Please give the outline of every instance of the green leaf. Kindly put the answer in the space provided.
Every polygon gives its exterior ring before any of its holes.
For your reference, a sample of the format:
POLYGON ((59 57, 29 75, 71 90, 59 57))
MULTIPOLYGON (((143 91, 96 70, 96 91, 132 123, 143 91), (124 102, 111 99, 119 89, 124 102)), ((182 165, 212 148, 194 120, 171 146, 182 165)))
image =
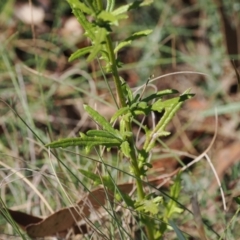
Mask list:
POLYGON ((111 122, 115 121, 118 117, 124 115, 128 117, 129 118, 130 116, 134 116, 142 114, 147 115, 149 114, 151 110, 151 106, 148 106, 147 102, 141 101, 139 101, 139 95, 136 95, 134 98, 133 95, 131 88, 124 82, 121 87, 124 94, 127 98, 128 99, 127 104, 129 106, 120 109, 115 113, 111 120, 111 122))
POLYGON ((168 135, 169 133, 165 131, 167 124, 171 121, 175 114, 181 106, 184 101, 190 98, 195 95, 187 93, 190 90, 188 90, 180 96, 175 98, 169 99, 165 101, 159 100, 153 104, 151 110, 154 111, 162 112, 164 109, 164 113, 160 120, 157 124, 156 126, 147 137, 147 138, 144 145, 144 149, 148 152, 154 147, 157 137, 158 138, 162 136, 168 135))
POLYGON ((128 107, 124 107, 117 110, 119 111, 116 111, 116 112, 112 117, 110 121, 110 123, 113 123, 118 117, 123 115, 127 113, 128 111, 129 113, 129 107, 127 106, 128 107))
POLYGON ((151 4, 155 1, 153 0, 146 0, 142 1, 140 5, 141 7, 150 5, 151 4))
POLYGON ((126 46, 131 44, 133 40, 137 39, 141 37, 149 35, 153 30, 149 29, 141 31, 140 31, 133 34, 129 37, 123 41, 118 44, 114 50, 115 55, 121 48, 122 48, 126 46))
POLYGON ((121 144, 120 148, 121 146, 121 149, 122 153, 126 156, 124 157, 130 158, 130 153, 131 151, 129 143, 126 141, 125 141, 121 144))
POLYGON ((85 146, 86 152, 88 152, 93 148, 91 147, 98 146, 104 146, 108 148, 111 147, 118 147, 122 143, 119 139, 115 138, 103 137, 94 136, 96 137, 88 136, 87 136, 82 133, 81 132, 81 137, 85 140, 86 144, 85 146))
POLYGON ((78 50, 71 55, 69 59, 70 62, 76 59, 77 58, 78 58, 86 54, 87 54, 92 51, 93 47, 94 46, 89 46, 78 50))
POLYGON ((195 95, 193 94, 184 94, 178 97, 172 98, 165 101, 162 101, 161 99, 154 103, 153 104, 151 110, 154 111, 162 112, 163 108, 164 109, 169 112, 175 109, 174 113, 179 109, 182 103, 188 99, 195 95))
POLYGON ((131 105, 130 109, 134 116, 139 115, 147 115, 149 114, 151 110, 151 106, 149 106, 146 102, 140 101, 142 102, 138 102, 131 105))
POLYGON ((95 186, 101 185, 102 184, 107 187, 110 188, 112 188, 112 183, 111 178, 110 180, 108 176, 101 176, 101 177, 97 174, 96 174, 91 171, 87 171, 83 169, 79 169, 79 170, 83 175, 92 180, 93 180, 95 186))
POLYGON ((133 40, 137 39, 141 37, 149 35, 151 33, 152 33, 153 30, 151 29, 145 29, 147 30, 143 30, 132 34, 128 39, 133 40))
POLYGON ((152 199, 145 199, 141 201, 137 201, 136 204, 136 209, 140 211, 142 211, 146 213, 149 213, 155 215, 159 212, 159 205, 162 201, 162 197, 158 197, 160 196, 157 197, 152 199))
POLYGON ((92 14, 94 13, 91 9, 86 6, 87 5, 83 3, 78 0, 67 0, 70 5, 72 9, 76 9, 80 10, 85 13, 88 14, 92 14))
POLYGON ((95 37, 94 31, 96 27, 91 23, 88 20, 86 16, 81 10, 77 9, 73 9, 73 12, 78 21, 84 29, 85 30, 85 34, 84 35, 88 36, 91 40, 96 38, 95 37))
MULTIPOLYGON (((106 138, 116 138, 115 135, 114 135, 111 133, 104 130, 91 130, 87 131, 87 136, 94 136, 106 138)), ((117 139, 121 140, 118 138, 117 138, 117 139)))
POLYGON ((81 146, 85 147, 87 153, 88 152, 89 152, 93 146, 102 146, 109 147, 120 146, 122 142, 119 139, 115 138, 104 137, 94 136, 88 136, 82 133, 80 133, 80 137, 78 138, 68 138, 60 140, 47 144, 46 147, 55 148, 63 147, 61 148, 63 148, 71 146, 81 146))
POLYGON ((156 93, 152 94, 149 96, 142 99, 142 101, 143 101, 147 102, 157 98, 160 98, 167 95, 179 93, 177 90, 173 89, 165 89, 167 90, 160 91, 156 93))
POLYGON ((181 174, 178 174, 175 180, 173 185, 171 186, 170 190, 170 194, 171 198, 167 204, 165 210, 164 218, 166 222, 167 221, 168 221, 171 216, 175 213, 179 213, 183 212, 183 209, 179 208, 176 202, 177 198, 178 199, 181 189, 181 174))
POLYGON ((95 12, 96 13, 97 13, 102 10, 102 5, 101 1, 97 0, 90 0, 92 1, 87 1, 89 5, 90 3, 92 5, 95 12))
POLYGON ((116 15, 116 16, 127 12, 128 11, 131 4, 127 4, 125 5, 124 5, 118 8, 113 11, 112 10, 112 14, 116 15))
POLYGON ((84 108, 96 123, 100 125, 103 129, 104 130, 110 133, 117 138, 121 138, 121 136, 118 130, 114 129, 108 121, 101 115, 96 111, 89 106, 88 105, 84 105, 84 108))
POLYGON ((139 7, 150 5, 152 2, 153 4, 153 0, 145 0, 143 1, 135 1, 132 3, 124 5, 116 9, 112 12, 115 15, 119 15, 125 13, 130 10, 133 9, 135 9, 139 7))
POLYGON ((122 15, 116 15, 110 12, 105 11, 101 11, 99 15, 98 16, 97 15, 98 19, 104 20, 103 21, 112 23, 116 22, 121 19, 125 17, 122 15))
POLYGON ((144 203, 144 211, 147 212, 148 212, 154 215, 158 213, 158 208, 157 204, 156 204, 151 200, 145 200, 144 203))
POLYGON ((107 0, 107 2, 106 11, 111 12, 113 11, 115 4, 115 0, 107 0))
POLYGON ((114 52, 116 54, 117 54, 119 50, 131 44, 133 42, 131 40, 127 40, 129 41, 125 40, 121 42, 115 47, 114 52))
POLYGON ((89 63, 95 59, 100 51, 101 51, 102 47, 101 45, 94 45, 90 54, 87 59, 87 63, 88 61, 89 63))
POLYGON ((123 82, 121 86, 121 88, 123 92, 123 93, 126 97, 128 101, 128 103, 131 103, 133 99, 133 94, 131 89, 127 83, 125 82, 123 82))
POLYGON ((91 51, 89 57, 88 55, 87 61, 90 62, 96 58, 98 54, 102 51, 104 51, 104 46, 107 33, 107 30, 104 28, 97 27, 94 33, 96 38, 92 39, 93 47, 91 51))
POLYGON ((177 236, 177 239, 182 240, 186 240, 186 239, 175 223, 174 221, 170 220, 169 221, 170 226, 174 229, 174 230, 177 236))
POLYGON ((103 184, 102 183, 102 181, 99 175, 96 174, 91 171, 92 172, 88 171, 87 171, 83 169, 79 169, 79 170, 83 175, 92 180, 93 180, 95 185, 103 184))
POLYGON ((144 1, 140 0, 138 1, 134 1, 131 5, 129 9, 130 10, 137 9, 137 8, 150 5, 152 2, 153 4, 153 0, 142 0, 144 1))

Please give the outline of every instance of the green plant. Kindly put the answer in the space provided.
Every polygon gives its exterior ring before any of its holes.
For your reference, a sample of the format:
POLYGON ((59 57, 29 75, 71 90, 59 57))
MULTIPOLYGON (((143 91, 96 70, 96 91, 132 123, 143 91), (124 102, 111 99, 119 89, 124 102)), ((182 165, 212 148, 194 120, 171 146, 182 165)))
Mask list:
MULTIPOLYGON (((85 104, 84 109, 100 128, 99 130, 90 130, 85 133, 80 133, 80 137, 76 138, 68 138, 49 143, 46 147, 55 148, 73 146, 83 146, 88 153, 94 147, 102 146, 108 149, 115 148, 121 153, 122 158, 128 159, 131 172, 135 178, 137 189, 137 198, 125 201, 129 208, 131 207, 139 214, 141 223, 145 229, 148 239, 159 239, 166 231, 168 222, 171 218, 173 213, 180 211, 175 205, 173 199, 168 202, 159 196, 154 197, 146 192, 143 185, 143 180, 147 175, 148 169, 151 168, 150 158, 150 154, 158 138, 170 135, 166 128, 168 124, 184 102, 193 96, 188 90, 178 96, 171 96, 179 93, 178 91, 169 89, 144 96, 145 92, 139 93, 133 93, 129 86, 119 75, 118 69, 122 66, 117 57, 118 51, 129 44, 134 40, 140 37, 146 36, 152 32, 149 29, 135 33, 120 43, 114 48, 111 36, 112 30, 119 20, 127 18, 127 12, 149 4, 153 1, 136 1, 132 3, 124 5, 115 9, 115 1, 108 0, 105 7, 102 0, 83 1, 73 0, 68 0, 74 14, 82 26, 85 30, 85 36, 91 40, 91 45, 82 49, 77 50, 69 59, 74 60, 84 55, 88 54, 87 61, 90 62, 97 58, 102 69, 103 75, 108 74, 112 75, 116 92, 116 97, 113 89, 109 89, 116 104, 117 110, 112 117, 110 122, 95 110, 89 106, 85 104), (136 147, 135 138, 132 128, 133 124, 139 116, 147 116, 152 112, 157 112, 162 115, 160 120, 154 127, 150 129, 145 125, 140 126, 145 135, 144 144, 140 147, 136 147), (113 122, 119 121, 119 129, 114 128, 113 122), (157 224, 156 220, 161 220, 163 224, 157 224)), ((82 173, 96 182, 104 184, 108 188, 116 187, 116 184, 112 185, 112 179, 103 177, 99 179, 94 175, 89 172, 81 170, 82 173)), ((174 199, 177 199, 180 191, 180 179, 178 179, 173 187, 171 194, 174 199)))

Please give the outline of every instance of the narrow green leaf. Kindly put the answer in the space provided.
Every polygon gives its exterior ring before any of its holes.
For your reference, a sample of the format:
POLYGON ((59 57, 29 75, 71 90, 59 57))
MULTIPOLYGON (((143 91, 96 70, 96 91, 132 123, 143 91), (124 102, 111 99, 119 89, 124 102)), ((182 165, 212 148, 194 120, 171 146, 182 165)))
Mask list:
POLYGON ((156 93, 152 94, 149 96, 142 99, 142 101, 143 101, 147 102, 157 98, 160 98, 164 96, 172 94, 176 94, 179 93, 177 90, 173 89, 165 89, 167 90, 160 91, 156 93))
POLYGON ((115 137, 117 130, 115 130, 107 120, 101 115, 96 111, 89 106, 88 105, 84 105, 84 108, 96 123, 100 125, 103 129, 104 130, 108 132, 113 134, 115 137))
POLYGON ((183 102, 184 101, 181 101, 180 97, 178 98, 170 99, 164 102, 160 102, 160 104, 157 104, 159 102, 156 102, 156 105, 154 103, 151 109, 160 112, 162 112, 164 108, 165 110, 164 114, 162 117, 160 121, 157 125, 156 127, 158 130, 158 134, 162 134, 160 133, 165 131, 164 130, 167 125, 172 119, 175 114, 179 109, 181 106, 183 102))
POLYGON ((134 40, 141 37, 149 35, 151 33, 152 33, 153 30, 151 29, 145 29, 147 30, 143 30, 132 34, 128 39, 134 40))
POLYGON ((124 5, 116 9, 111 13, 115 15, 116 15, 116 16, 127 12, 128 11, 130 6, 131 6, 131 4, 128 4, 124 5))
POLYGON ((70 56, 69 60, 70 62, 76 59, 77 58, 78 58, 90 52, 91 50, 92 52, 93 46, 89 46, 81 49, 79 49, 70 56))
POLYGON ((100 19, 107 22, 112 22, 112 23, 117 21, 123 17, 120 15, 114 15, 113 13, 105 11, 101 11, 99 15, 97 16, 99 20, 100 19))
POLYGON ((121 146, 121 149, 122 153, 126 156, 124 157, 130 158, 130 153, 131 151, 129 143, 126 141, 125 141, 121 144, 120 148, 121 146))
MULTIPOLYGON (((88 105, 84 105, 84 108, 97 124, 98 124, 102 127, 104 131, 108 132, 108 134, 111 134, 111 138, 115 138, 119 140, 120 142, 123 139, 120 133, 117 129, 114 129, 110 123, 101 115, 96 111, 89 106, 88 105)), ((90 133, 91 135, 91 130, 90 133)), ((104 134, 103 131, 102 133, 104 134)))
POLYGON ((121 90, 122 88, 123 93, 126 97, 127 101, 128 99, 128 104, 132 102, 133 98, 133 94, 131 89, 127 83, 125 82, 124 81, 121 85, 121 90))
POLYGON ((108 31, 104 28, 97 27, 95 31, 95 36, 96 36, 93 40, 92 38, 93 46, 93 47, 91 51, 89 57, 88 55, 87 61, 90 62, 95 59, 100 52, 104 50, 104 42, 106 38, 107 32, 108 31))
POLYGON ((117 15, 125 13, 130 10, 135 9, 139 7, 150 5, 152 2, 153 4, 153 0, 146 0, 142 1, 135 1, 132 3, 124 5, 116 9, 112 12, 113 14, 117 15))
POLYGON ((65 138, 67 139, 62 139, 55 141, 52 142, 46 145, 46 147, 55 148, 63 147, 61 148, 63 148, 71 146, 77 146, 84 145, 84 140, 80 138, 65 138))
POLYGON ((171 121, 175 114, 181 106, 183 102, 195 95, 189 94, 187 89, 186 93, 185 91, 181 96, 163 101, 159 100, 153 104, 151 110, 154 111, 162 112, 164 109, 164 113, 160 120, 147 138, 144 145, 144 149, 148 152, 154 147, 157 137, 158 138, 162 136, 168 135, 169 133, 165 131, 167 124, 171 121))
POLYGON ((121 146, 119 145, 122 143, 119 139, 115 138, 104 137, 94 136, 88 136, 82 133, 80 133, 80 136, 84 141, 86 148, 87 152, 91 150, 91 148, 95 146, 99 146, 101 145, 107 147, 121 146))
POLYGON ((115 6, 115 0, 107 0, 107 2, 106 11, 111 12, 112 12, 115 6))
POLYGON ((89 130, 89 132, 88 130, 86 134, 87 136, 91 136, 95 137, 93 136, 108 138, 113 138, 116 136, 114 135, 113 134, 108 132, 104 130, 89 130))
POLYGON ((90 151, 92 147, 101 145, 107 147, 109 147, 120 146, 121 142, 121 141, 115 138, 102 137, 94 136, 88 136, 82 133, 81 132, 81 136, 77 138, 68 138, 52 142, 46 145, 46 147, 55 148, 63 147, 61 148, 63 148, 71 146, 81 146, 85 147, 87 152, 89 152, 90 151))
POLYGON ((152 29, 148 29, 146 30, 140 31, 133 34, 129 37, 123 41, 118 44, 114 50, 114 53, 116 53, 122 48, 126 46, 131 44, 133 40, 138 39, 138 38, 146 36, 150 34, 153 30, 152 29))
POLYGON ((117 110, 114 115, 112 117, 110 121, 110 123, 113 123, 118 117, 123 115, 127 113, 128 111, 129 113, 129 107, 124 107, 119 109, 118 108, 118 112, 117 110))
POLYGON ((92 41, 94 40, 96 35, 95 34, 94 32, 95 26, 89 21, 87 17, 90 15, 94 16, 96 12, 92 3, 93 2, 87 1, 83 2, 78 0, 67 0, 72 9, 75 16, 81 25, 85 30, 85 35, 87 35, 92 41), (88 5, 84 4, 87 3, 88 5))
POLYGON ((102 183, 100 176, 96 174, 91 171, 92 172, 88 171, 87 171, 83 169, 79 169, 79 170, 83 175, 92 180, 93 180, 95 185, 103 184, 102 183))
POLYGON ((115 47, 114 52, 116 54, 117 54, 119 50, 131 44, 132 42, 132 40, 125 40, 121 42, 115 47))
POLYGON ((73 13, 77 19, 78 21, 84 29, 85 30, 85 34, 83 34, 87 36, 92 40, 96 39, 95 38, 95 32, 94 34, 95 26, 93 24, 88 21, 87 17, 88 16, 84 14, 81 10, 77 9, 73 9, 73 13))
POLYGON ((175 180, 173 185, 171 186, 170 190, 170 194, 171 198, 167 204, 165 211, 165 218, 166 222, 174 213, 179 213, 183 212, 183 209, 179 208, 176 202, 177 198, 178 199, 181 189, 181 174, 178 174, 175 180))
POLYGON ((87 63, 88 61, 89 63, 95 59, 99 53, 101 51, 102 47, 101 45, 94 45, 92 49, 90 54, 87 59, 87 63))
POLYGON ((145 0, 141 2, 140 6, 142 7, 143 6, 147 6, 153 3, 155 1, 153 0, 145 0))
POLYGON ((149 5, 154 2, 152 1, 154 0, 143 0, 145 1, 140 0, 138 1, 134 1, 131 5, 129 9, 130 10, 137 9, 137 8, 149 5))
POLYGON ((72 9, 77 9, 82 11, 83 12, 87 14, 93 14, 94 12, 89 8, 84 3, 79 1, 80 0, 67 0, 70 5, 72 9))
POLYGON ((174 230, 177 236, 177 239, 182 240, 186 240, 186 239, 175 223, 174 221, 170 220, 169 219, 169 224, 174 230))
POLYGON ((184 94, 178 97, 172 98, 165 101, 159 100, 152 105, 152 111, 155 111, 162 112, 162 111, 164 108, 169 110, 170 113, 170 109, 174 108, 178 106, 178 108, 180 107, 182 103, 188 99, 189 99, 195 95, 193 94, 184 94))
POLYGON ((83 169, 79 169, 79 170, 83 175, 92 180, 93 180, 95 186, 101 185, 101 184, 105 186, 105 187, 112 188, 112 180, 108 178, 110 177, 108 176, 101 176, 101 177, 97 174, 96 174, 91 171, 87 171, 83 169))

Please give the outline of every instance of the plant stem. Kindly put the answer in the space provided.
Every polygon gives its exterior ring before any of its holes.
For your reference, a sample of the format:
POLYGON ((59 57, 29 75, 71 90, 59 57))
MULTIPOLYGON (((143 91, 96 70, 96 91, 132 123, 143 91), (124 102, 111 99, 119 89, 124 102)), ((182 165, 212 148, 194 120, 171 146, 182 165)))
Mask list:
MULTIPOLYGON (((125 107, 127 106, 126 101, 126 99, 123 93, 121 85, 122 84, 120 78, 117 67, 117 64, 114 52, 112 42, 110 35, 106 35, 106 43, 107 51, 109 55, 109 61, 111 65, 111 70, 113 77, 115 86, 117 91, 117 95, 120 107, 125 107)), ((130 163, 131 163, 134 175, 137 177, 136 179, 138 198, 140 201, 144 199, 145 195, 144 189, 143 186, 141 179, 141 173, 138 164, 138 160, 137 158, 133 135, 127 138, 127 139, 130 149, 130 163)), ((143 219, 145 219, 146 220, 145 227, 148 237, 149 240, 154 240, 154 225, 152 225, 150 220, 149 218, 142 215, 143 219)), ((126 131, 131 132, 132 132, 132 127, 130 122, 126 122, 126 131)), ((102 0, 97 0, 97 5, 99 9, 100 7, 99 11, 103 9, 102 0)), ((115 2, 116 1, 112 0, 112 2, 107 2, 112 6, 109 8, 113 8, 115 2)), ((112 9, 107 9, 110 10, 112 9)))
POLYGON ((116 60, 115 57, 112 44, 112 41, 109 35, 106 38, 108 52, 111 64, 111 68, 115 85, 117 92, 118 100, 120 104, 120 107, 125 107, 126 105, 125 96, 124 98, 123 92, 121 88, 121 83, 117 68, 116 60))
MULTIPOLYGON (((124 95, 121 87, 121 83, 118 71, 115 57, 112 44, 112 41, 109 35, 106 38, 106 44, 111 64, 111 69, 113 76, 115 85, 117 92, 118 99, 120 107, 126 107, 126 99, 124 95)), ((141 178, 141 173, 138 165, 138 161, 133 137, 128 137, 127 141, 128 141, 130 148, 130 162, 132 166, 133 172, 136 177, 136 181, 138 197, 139 201, 143 200, 145 196, 145 194, 142 182, 140 178, 141 178)), ((149 240, 154 240, 154 225, 153 225, 151 220, 147 217, 142 215, 142 217, 146 220, 145 227, 147 235, 149 240)), ((132 127, 130 122, 126 122, 126 131, 131 132, 132 132, 132 127)))
MULTIPOLYGON (((112 41, 109 35, 108 35, 106 41, 107 39, 107 47, 111 64, 112 72, 116 89, 117 91, 118 98, 120 105, 120 107, 125 107, 126 105, 126 100, 124 96, 122 91, 120 78, 118 73, 116 61, 112 45, 112 41)), ((135 148, 134 141, 133 137, 129 137, 128 140, 130 147, 131 151, 130 154, 131 158, 131 162, 134 172, 134 173, 138 178, 141 177, 140 170, 138 166, 138 163, 135 148)), ((142 183, 140 179, 137 179, 137 187, 139 200, 142 200, 145 196, 142 183)), ((126 122, 126 130, 130 132, 132 132, 132 128, 130 122, 126 122)))

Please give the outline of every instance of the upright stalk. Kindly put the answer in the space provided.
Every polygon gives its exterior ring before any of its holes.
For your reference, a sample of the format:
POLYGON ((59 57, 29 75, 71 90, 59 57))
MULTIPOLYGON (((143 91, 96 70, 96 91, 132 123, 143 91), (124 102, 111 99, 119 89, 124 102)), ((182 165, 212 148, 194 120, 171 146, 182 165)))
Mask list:
MULTIPOLYGON (((121 87, 121 83, 117 68, 117 65, 112 45, 112 41, 109 35, 108 35, 106 40, 107 44, 107 47, 110 58, 112 72, 115 85, 117 92, 118 98, 120 105, 120 107, 125 107, 126 105, 126 100, 123 94, 122 88, 121 87)), ((131 152, 130 153, 131 159, 130 159, 132 166, 134 170, 134 174, 138 177, 137 182, 137 187, 139 200, 142 200, 145 196, 143 188, 142 181, 139 179, 140 175, 140 170, 138 166, 138 163, 136 154, 134 141, 133 137, 128 137, 128 141, 130 145, 131 152)), ((130 132, 132 132, 132 128, 130 122, 126 122, 126 130, 130 132)))
MULTIPOLYGON (((123 94, 122 88, 121 87, 121 83, 117 68, 117 65, 113 49, 111 37, 108 35, 106 38, 106 43, 109 56, 111 64, 111 68, 115 85, 117 92, 118 100, 120 104, 120 107, 126 107, 126 100, 123 94)), ((131 136, 127 138, 130 148, 130 163, 131 163, 134 174, 137 178, 136 179, 138 198, 139 201, 143 200, 145 196, 143 185, 141 179, 140 180, 141 175, 140 170, 138 165, 138 161, 134 142, 134 138, 131 136)), ((154 227, 149 220, 150 219, 146 219, 145 227, 148 237, 149 240, 154 240, 154 227)), ((130 122, 126 122, 126 131, 131 132, 132 132, 132 127, 130 122)), ((149 217, 142 216, 143 220, 149 217)))

